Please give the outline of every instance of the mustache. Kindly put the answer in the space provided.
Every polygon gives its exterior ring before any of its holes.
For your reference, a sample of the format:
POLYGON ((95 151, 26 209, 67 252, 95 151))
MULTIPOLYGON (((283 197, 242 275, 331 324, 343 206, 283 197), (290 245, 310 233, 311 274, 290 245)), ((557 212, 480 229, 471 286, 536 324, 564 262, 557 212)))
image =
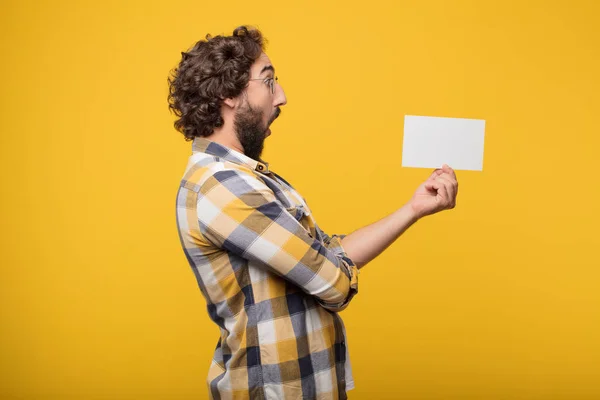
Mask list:
POLYGON ((269 124, 271 124, 274 120, 278 118, 281 113, 281 109, 278 107, 277 107, 274 113, 274 114, 269 121, 269 124))

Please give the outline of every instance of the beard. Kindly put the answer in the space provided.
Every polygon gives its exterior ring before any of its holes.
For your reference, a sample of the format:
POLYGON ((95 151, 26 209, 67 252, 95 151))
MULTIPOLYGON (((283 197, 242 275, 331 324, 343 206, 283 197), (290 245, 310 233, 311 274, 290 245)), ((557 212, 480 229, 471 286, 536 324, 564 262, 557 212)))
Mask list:
POLYGON ((263 123, 263 112, 253 108, 250 104, 246 103, 246 106, 240 109, 236 114, 234 120, 235 129, 239 140, 244 150, 245 155, 255 160, 259 161, 264 147, 264 142, 267 136, 268 126, 280 115, 280 110, 278 107, 266 126, 263 123))

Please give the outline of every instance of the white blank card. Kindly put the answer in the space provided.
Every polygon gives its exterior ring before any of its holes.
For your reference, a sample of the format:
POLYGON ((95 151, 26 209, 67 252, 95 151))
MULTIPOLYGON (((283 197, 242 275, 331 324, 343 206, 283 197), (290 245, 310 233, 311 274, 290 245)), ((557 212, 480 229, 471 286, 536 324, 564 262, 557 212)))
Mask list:
POLYGON ((454 118, 415 116, 406 115, 404 123, 404 134, 402 160, 402 167, 440 168, 444 163, 456 170, 483 170, 483 160, 485 120, 454 118))

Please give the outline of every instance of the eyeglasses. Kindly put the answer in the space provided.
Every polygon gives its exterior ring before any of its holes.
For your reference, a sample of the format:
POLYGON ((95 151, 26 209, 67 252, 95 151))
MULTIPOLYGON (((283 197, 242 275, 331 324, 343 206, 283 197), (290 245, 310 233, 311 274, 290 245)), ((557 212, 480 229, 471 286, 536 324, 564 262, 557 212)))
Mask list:
POLYGON ((269 87, 272 94, 275 94, 275 85, 276 81, 278 84, 278 77, 276 76, 273 78, 253 78, 249 79, 249 81, 253 81, 262 80, 269 87))

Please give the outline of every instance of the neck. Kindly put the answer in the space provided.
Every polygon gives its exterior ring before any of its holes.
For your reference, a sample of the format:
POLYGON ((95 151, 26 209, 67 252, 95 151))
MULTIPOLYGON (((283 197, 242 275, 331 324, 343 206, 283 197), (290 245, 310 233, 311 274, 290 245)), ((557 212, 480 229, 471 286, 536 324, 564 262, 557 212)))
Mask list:
POLYGON ((215 142, 244 154, 244 150, 240 142, 234 129, 233 122, 226 120, 223 126, 219 128, 215 128, 212 134, 206 137, 209 140, 215 142))

